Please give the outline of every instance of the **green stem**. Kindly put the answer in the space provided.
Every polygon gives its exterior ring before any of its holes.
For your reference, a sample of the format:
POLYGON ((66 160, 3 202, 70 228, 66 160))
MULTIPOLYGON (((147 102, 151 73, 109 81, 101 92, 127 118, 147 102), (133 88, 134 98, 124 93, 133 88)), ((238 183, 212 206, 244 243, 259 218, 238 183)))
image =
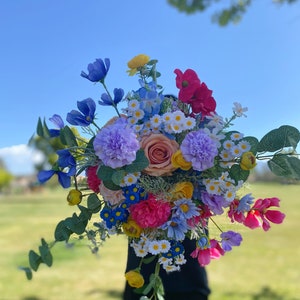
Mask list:
POLYGON ((119 117, 121 117, 121 116, 117 108, 117 106, 114 102, 112 97, 104 81, 105 80, 101 81, 102 84, 109 97, 111 101, 112 105, 116 111, 119 117))

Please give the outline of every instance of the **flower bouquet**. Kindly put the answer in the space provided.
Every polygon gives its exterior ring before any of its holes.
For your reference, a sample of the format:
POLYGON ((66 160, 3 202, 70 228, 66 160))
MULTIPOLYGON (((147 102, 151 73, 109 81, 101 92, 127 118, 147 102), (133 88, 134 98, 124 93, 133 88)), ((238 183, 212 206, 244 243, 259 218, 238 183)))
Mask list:
POLYGON ((91 97, 77 102, 77 109, 67 113, 66 120, 70 125, 66 125, 60 115, 55 114, 50 119, 56 126, 51 130, 45 121, 38 119, 37 134, 34 138, 56 146, 56 158, 48 170, 41 170, 38 174, 39 182, 44 183, 56 174, 62 188, 69 189, 67 199, 69 205, 78 205, 78 212, 58 223, 54 232, 55 243, 47 243, 43 238, 38 252, 29 250, 29 267, 22 267, 28 279, 32 279, 32 270, 37 271, 40 264, 52 265, 51 249, 56 242, 69 242, 75 235, 88 238, 93 252, 98 252, 99 246, 112 234, 126 234, 139 262, 135 268, 124 274, 130 286, 135 287, 141 295, 152 295, 150 299, 163 299, 164 291, 159 275, 160 268, 170 272, 178 272, 186 261, 183 239, 194 240, 194 250, 190 255, 202 266, 206 266, 213 259, 219 258, 235 246, 239 246, 242 240, 241 234, 234 231, 223 231, 213 218, 218 215, 226 215, 229 221, 242 224, 252 229, 261 228, 267 232, 271 223, 281 224, 285 215, 278 210, 280 201, 277 197, 255 200, 251 193, 243 194, 241 189, 258 160, 264 159, 274 174, 288 178, 300 179, 300 162, 295 151, 300 138, 299 129, 286 125, 270 131, 261 140, 230 129, 235 119, 244 116, 247 109, 234 102, 232 116, 224 119, 216 111, 216 102, 210 89, 198 77, 195 71, 175 69, 175 82, 179 96, 165 94, 157 80, 161 74, 156 70, 157 62, 146 55, 138 55, 128 62, 130 76, 138 76, 138 87, 125 95, 123 88, 115 88, 112 93, 108 90, 105 80, 110 68, 110 59, 99 59, 88 65, 88 73, 82 71, 81 76, 102 86, 104 92, 98 101, 98 106, 115 110, 116 115, 101 128, 97 125, 96 110, 97 104, 91 97), (141 274, 142 265, 154 257, 158 260, 148 283, 141 274), (215 224, 221 233, 213 237, 208 230, 208 222, 215 224), (118 108, 122 101, 123 109, 118 108), (80 134, 77 128, 83 129, 80 134))

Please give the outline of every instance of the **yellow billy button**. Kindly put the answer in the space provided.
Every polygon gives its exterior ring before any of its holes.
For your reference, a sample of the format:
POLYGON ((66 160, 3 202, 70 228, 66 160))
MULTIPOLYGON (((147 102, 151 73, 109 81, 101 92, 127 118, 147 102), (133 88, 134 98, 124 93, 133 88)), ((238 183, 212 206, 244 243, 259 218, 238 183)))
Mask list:
POLYGON ((67 195, 67 200, 69 204, 69 205, 73 206, 74 205, 78 205, 82 200, 82 195, 81 191, 80 191, 76 189, 72 189, 71 191, 70 189, 68 196, 67 195))
POLYGON ((125 277, 128 283, 131 287, 138 288, 142 287, 144 284, 144 279, 142 275, 137 271, 136 270, 132 270, 125 273, 125 277))
POLYGON ((255 155, 251 152, 247 152, 243 153, 243 154, 241 158, 240 165, 240 167, 244 170, 249 170, 253 169, 256 165, 256 159, 255 155))

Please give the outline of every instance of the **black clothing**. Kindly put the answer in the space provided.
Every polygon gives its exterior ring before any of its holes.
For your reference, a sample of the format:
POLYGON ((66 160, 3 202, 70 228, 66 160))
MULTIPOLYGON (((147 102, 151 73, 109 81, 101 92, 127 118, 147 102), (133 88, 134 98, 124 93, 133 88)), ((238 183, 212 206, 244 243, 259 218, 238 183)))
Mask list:
MULTIPOLYGON (((210 293, 207 276, 205 268, 201 267, 196 259, 192 258, 190 255, 195 248, 195 242, 188 239, 186 239, 182 242, 185 248, 185 253, 186 263, 181 266, 180 272, 177 271, 168 273, 161 268, 160 274, 165 290, 165 300, 207 300, 210 293)), ((126 272, 135 268, 139 265, 140 258, 136 257, 133 248, 129 246, 128 249, 128 257, 127 261, 126 272)), ((141 273, 143 276, 146 284, 148 283, 150 274, 154 272, 154 267, 157 261, 153 261, 152 263, 142 265, 141 273)), ((123 300, 139 300, 142 295, 134 293, 134 288, 132 288, 126 283, 123 300)))

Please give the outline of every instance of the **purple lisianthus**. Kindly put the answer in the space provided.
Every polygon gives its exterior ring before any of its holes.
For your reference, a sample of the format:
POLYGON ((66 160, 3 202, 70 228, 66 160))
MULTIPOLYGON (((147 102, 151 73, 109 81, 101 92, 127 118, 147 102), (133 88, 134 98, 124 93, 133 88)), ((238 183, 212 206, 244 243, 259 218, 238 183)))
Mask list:
POLYGON ((120 88, 115 88, 114 91, 114 99, 110 98, 112 97, 106 93, 103 93, 101 96, 101 100, 98 101, 99 104, 103 106, 109 106, 118 104, 122 99, 124 95, 124 90, 120 88))
POLYGON ((81 76, 93 82, 97 82, 102 81, 104 80, 109 70, 110 66, 110 59, 106 58, 105 57, 104 61, 101 59, 96 59, 96 61, 92 63, 88 64, 88 68, 89 74, 87 74, 83 71, 81 72, 81 76))
POLYGON ((103 164, 112 168, 118 168, 127 165, 131 164, 136 158, 136 153, 140 147, 136 135, 132 129, 128 127, 126 121, 123 119, 119 119, 113 124, 105 127, 100 130, 96 136, 93 143, 95 152, 96 155, 102 160, 103 164))
POLYGON ((229 231, 221 233, 220 237, 222 238, 221 242, 223 250, 226 251, 230 251, 232 250, 232 246, 238 246, 240 245, 242 240, 242 236, 238 233, 233 231, 229 231))
POLYGON ((228 206, 228 202, 224 197, 220 195, 216 195, 210 194, 207 192, 202 192, 201 195, 201 199, 204 204, 208 206, 211 211, 215 214, 220 215, 223 213, 223 207, 224 207, 228 206))
POLYGON ((215 141, 202 129, 191 132, 187 134, 182 143, 180 147, 182 153, 185 160, 192 163, 192 168, 198 171, 203 171, 210 168, 214 166, 214 159, 218 153, 217 145, 215 141))
POLYGON ((93 121, 95 117, 95 115, 96 105, 94 100, 90 98, 81 101, 77 101, 77 106, 79 110, 80 111, 73 110, 67 114, 67 121, 72 125, 85 127, 90 125, 93 121))

